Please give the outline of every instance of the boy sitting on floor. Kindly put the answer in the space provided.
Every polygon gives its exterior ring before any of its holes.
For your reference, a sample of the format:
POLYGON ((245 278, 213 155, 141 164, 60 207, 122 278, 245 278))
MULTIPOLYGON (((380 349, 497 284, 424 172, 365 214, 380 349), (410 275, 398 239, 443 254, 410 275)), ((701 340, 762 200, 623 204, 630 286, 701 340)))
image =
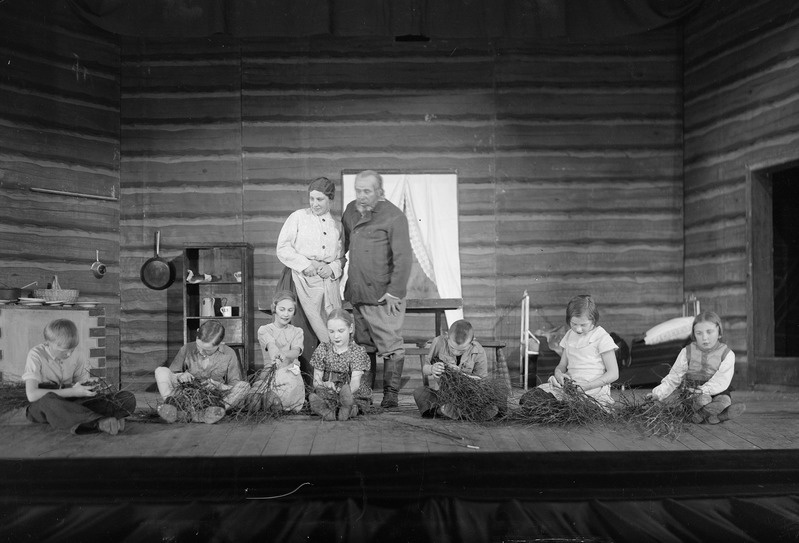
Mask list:
MULTIPOLYGON (((449 404, 441 404, 439 397, 439 380, 446 367, 474 379, 485 379, 488 375, 488 365, 485 351, 479 342, 475 340, 472 326, 467 320, 458 320, 452 324, 448 332, 436 337, 433 341, 429 354, 429 362, 422 367, 422 373, 431 377, 431 385, 418 387, 413 393, 416 404, 423 417, 441 416, 453 419, 461 419, 461 414, 456 406, 449 404)), ((488 420, 496 416, 500 407, 491 404, 481 414, 480 419, 488 420)))
POLYGON ((73 353, 79 342, 77 326, 69 319, 56 319, 47 324, 43 333, 45 342, 34 347, 29 351, 22 379, 25 383, 27 400, 31 403, 26 410, 26 416, 29 421, 39 423, 48 423, 54 428, 80 434, 103 432, 114 435, 125 429, 125 418, 134 412, 136 404, 135 396, 130 392, 125 391, 109 394, 97 394, 98 383, 90 383, 91 377, 86 362, 73 353))
POLYGON ((217 320, 209 320, 201 324, 197 331, 196 341, 187 344, 182 347, 169 367, 160 367, 155 370, 155 378, 160 394, 167 401, 158 407, 159 416, 167 422, 171 423, 187 415, 179 412, 169 400, 178 384, 192 381, 196 379, 211 387, 224 392, 224 407, 212 406, 205 408, 203 412, 198 414, 198 421, 213 424, 225 416, 226 411, 240 405, 250 390, 249 384, 242 380, 237 357, 231 348, 221 343, 225 335, 225 329, 217 320))

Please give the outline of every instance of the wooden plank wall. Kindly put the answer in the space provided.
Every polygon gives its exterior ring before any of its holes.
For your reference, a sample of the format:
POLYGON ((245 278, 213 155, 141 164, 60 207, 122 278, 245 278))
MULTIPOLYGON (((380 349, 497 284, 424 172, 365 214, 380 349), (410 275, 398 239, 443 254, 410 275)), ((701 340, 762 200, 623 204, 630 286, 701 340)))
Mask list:
POLYGON ((31 2, 0 2, 0 142, 0 266, 0 282, 19 287, 36 279, 42 289, 57 274, 62 288, 80 289, 80 299, 101 301, 106 313, 106 378, 115 383, 119 378, 119 241, 118 237, 119 191, 119 47, 116 39, 82 24, 62 1, 31 2), (99 200, 30 192, 31 187, 111 197, 115 200, 99 200), (101 279, 94 278, 90 268, 95 259, 95 250, 99 250, 101 259, 108 267, 108 273, 101 279))
POLYGON ((682 133, 680 32, 670 29, 615 43, 578 47, 552 46, 503 50, 497 61, 497 103, 494 154, 496 158, 497 306, 512 308, 509 318, 500 321, 501 333, 518 346, 518 303, 525 288, 530 294, 532 328, 564 325, 566 302, 575 294, 590 293, 600 307, 600 324, 630 341, 658 322, 681 315, 682 283, 682 133))
MULTIPOLYGON (((321 174, 338 181, 344 169, 458 169, 459 201, 465 218, 461 226, 461 262, 466 313, 483 335, 493 335, 495 258, 494 191, 492 145, 494 97, 493 80, 494 54, 484 41, 456 47, 450 44, 396 44, 392 41, 348 41, 338 42, 248 44, 243 51, 243 123, 246 235, 256 248, 256 270, 261 270, 257 290, 268 296, 282 268, 274 253, 281 224, 290 211, 307 205, 307 181, 321 174)), ((431 318, 408 317, 404 334, 408 336, 430 336, 433 327, 431 318)), ((336 212, 341 213, 341 201, 336 201, 336 212)))
POLYGON ((726 341, 736 353, 738 362, 737 381, 741 383, 753 382, 755 377, 746 373, 748 356, 747 327, 750 323, 746 306, 748 266, 746 244, 746 184, 747 168, 797 159, 799 144, 799 88, 797 84, 797 53, 799 49, 799 14, 792 3, 772 0, 754 2, 714 0, 703 4, 702 9, 688 22, 685 35, 685 290, 694 292, 703 302, 703 307, 717 311, 724 317, 726 341))
POLYGON ((122 110, 121 115, 122 144, 120 225, 122 276, 120 282, 122 306, 122 362, 127 381, 134 385, 153 382, 153 369, 173 359, 183 342, 182 253, 184 245, 243 241, 241 153, 241 106, 239 49, 223 41, 203 40, 189 45, 165 42, 151 47, 123 42, 121 77, 122 110), (176 265, 177 281, 165 290, 151 290, 140 281, 140 268, 155 253, 155 231, 161 231, 160 256, 176 265))
MULTIPOLYGON (((672 30, 604 46, 521 47, 484 40, 398 44, 391 40, 289 40, 235 44, 125 42, 122 57, 122 258, 127 271, 122 279, 123 319, 123 363, 126 374, 144 380, 179 347, 179 299, 168 292, 147 292, 138 281, 138 267, 151 253, 153 230, 162 229, 165 256, 176 257, 183 242, 244 239, 255 246, 256 299, 266 306, 281 270, 274 248, 281 224, 293 210, 307 205, 307 181, 322 174, 338 181, 343 169, 457 169, 459 177, 460 240, 465 312, 483 338, 519 332, 507 307, 529 287, 547 318, 560 321, 567 296, 589 289, 604 303, 605 317, 625 334, 639 333, 676 310, 682 297, 680 97, 680 35, 672 30)), ((433 326, 425 320, 409 319, 406 335, 425 335, 433 326)))

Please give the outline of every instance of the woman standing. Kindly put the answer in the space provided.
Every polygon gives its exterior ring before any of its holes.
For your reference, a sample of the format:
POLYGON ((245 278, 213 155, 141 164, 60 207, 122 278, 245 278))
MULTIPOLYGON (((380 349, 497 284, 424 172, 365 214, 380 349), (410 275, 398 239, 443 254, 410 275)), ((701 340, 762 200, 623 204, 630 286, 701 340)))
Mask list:
POLYGON ((335 192, 335 184, 324 176, 313 180, 309 186, 309 207, 293 212, 284 223, 278 239, 276 252, 278 259, 286 266, 276 290, 289 290, 296 293, 299 302, 293 323, 304 330, 304 342, 302 370, 307 376, 311 370, 307 359, 319 343, 328 341, 326 315, 334 309, 341 307, 340 289, 339 284, 343 269, 343 233, 340 223, 333 218, 330 211, 335 192))

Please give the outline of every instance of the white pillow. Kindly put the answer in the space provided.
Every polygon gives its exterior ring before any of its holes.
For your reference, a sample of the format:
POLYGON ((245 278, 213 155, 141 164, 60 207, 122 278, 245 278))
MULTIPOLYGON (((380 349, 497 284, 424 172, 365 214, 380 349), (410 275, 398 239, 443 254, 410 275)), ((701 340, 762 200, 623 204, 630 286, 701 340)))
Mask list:
POLYGON ((688 338, 691 334, 694 317, 687 316, 685 317, 674 318, 654 326, 645 333, 644 339, 645 345, 652 345, 674 340, 688 338))

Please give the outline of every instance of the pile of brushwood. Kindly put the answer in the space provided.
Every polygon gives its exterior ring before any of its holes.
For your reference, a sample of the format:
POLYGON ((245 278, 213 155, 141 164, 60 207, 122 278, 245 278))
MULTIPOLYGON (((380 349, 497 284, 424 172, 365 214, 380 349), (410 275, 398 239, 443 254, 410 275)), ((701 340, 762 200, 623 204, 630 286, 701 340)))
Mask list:
POLYGON ((17 409, 27 406, 28 402, 26 393, 25 382, 12 382, 0 381, 0 415, 4 415, 17 409))
POLYGON ((673 439, 679 436, 693 415, 694 394, 689 386, 682 385, 675 396, 664 402, 654 401, 638 396, 633 392, 620 392, 618 400, 614 405, 605 407, 592 397, 585 393, 581 387, 569 379, 565 379, 563 388, 557 399, 531 395, 523 406, 509 413, 505 420, 515 423, 563 426, 586 426, 594 424, 616 425, 634 428, 646 436, 655 436, 673 439))
POLYGON ((274 393, 275 384, 274 383, 277 366, 273 365, 264 368, 257 372, 249 378, 250 390, 242 404, 233 409, 231 413, 233 420, 244 422, 262 422, 266 420, 279 417, 284 414, 280 400, 274 393))
POLYGON ((173 389, 172 395, 167 399, 170 404, 174 405, 180 415, 179 421, 184 422, 189 422, 193 420, 200 420, 202 414, 207 407, 225 407, 224 398, 225 393, 204 380, 194 379, 187 382, 178 383, 173 389))
POLYGON ((439 380, 438 402, 442 405, 449 405, 453 407, 463 420, 475 422, 486 420, 485 413, 495 406, 499 409, 500 414, 506 414, 510 392, 508 385, 504 380, 496 379, 474 379, 447 365, 439 380))
MULTIPOLYGON (((279 398, 275 393, 275 380, 276 366, 270 366, 262 369, 248 378, 250 390, 242 402, 227 411, 227 419, 236 422, 263 422, 270 419, 275 419, 287 414, 283 409, 279 398)), ((177 383, 168 401, 184 414, 181 420, 187 422, 198 419, 204 410, 209 407, 225 407, 224 399, 227 392, 220 389, 204 380, 195 379, 185 383, 177 383)))

